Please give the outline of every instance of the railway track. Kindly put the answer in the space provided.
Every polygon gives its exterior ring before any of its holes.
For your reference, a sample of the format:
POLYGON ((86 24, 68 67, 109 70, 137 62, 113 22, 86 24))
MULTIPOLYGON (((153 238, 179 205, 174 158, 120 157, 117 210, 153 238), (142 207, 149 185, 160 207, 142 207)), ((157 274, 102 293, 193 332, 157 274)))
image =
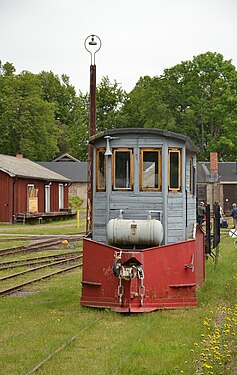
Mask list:
MULTIPOLYGON (((32 257, 23 259, 7 260, 0 263, 0 271, 8 270, 10 268, 32 266, 28 269, 0 277, 0 282, 3 283, 11 278, 14 283, 14 286, 8 286, 0 290, 0 296, 7 295, 19 290, 26 286, 39 281, 44 280, 56 275, 73 270, 82 266, 82 251, 75 250, 63 253, 39 256, 41 257, 32 257), (15 282, 18 277, 24 277, 31 273, 38 271, 40 272, 47 268, 51 268, 52 267, 62 267, 59 270, 45 274, 43 274, 30 280, 26 280, 20 283, 15 282), (65 264, 70 263, 76 263, 65 268, 65 264)), ((67 236, 55 236, 39 241, 36 243, 9 248, 0 250, 0 257, 2 256, 6 257, 10 255, 14 255, 43 251, 61 243, 65 238, 69 241, 81 241, 83 237, 83 233, 79 235, 67 236)))
POLYGON ((75 261, 82 258, 82 255, 78 255, 80 256, 76 256, 61 260, 58 260, 52 263, 46 265, 36 266, 38 267, 33 267, 29 269, 19 272, 9 275, 5 276, 0 278, 0 281, 7 280, 7 279, 14 278, 20 276, 24 274, 30 273, 41 269, 53 267, 66 263, 75 261))
POLYGON ((34 279, 29 280, 13 286, 11 287, 9 287, 0 291, 0 296, 2 296, 7 295, 20 290, 24 287, 31 284, 42 280, 47 279, 55 275, 57 275, 61 273, 67 272, 76 268, 81 267, 82 267, 82 263, 81 263, 56 271, 52 273, 47 274, 34 279))
POLYGON ((59 238, 58 236, 54 236, 53 238, 49 238, 30 244, 17 246, 10 248, 8 248, 0 249, 0 257, 10 255, 18 254, 23 253, 40 251, 45 248, 53 247, 62 243, 62 240, 67 239, 65 240, 72 241, 81 241, 85 235, 81 234, 80 235, 68 236, 64 236, 59 238))
POLYGON ((74 255, 75 256, 82 254, 82 251, 74 251, 72 252, 62 253, 58 254, 48 255, 37 257, 29 258, 18 260, 12 260, 1 262, 0 263, 0 271, 3 270, 32 265, 36 265, 40 264, 49 263, 54 259, 62 260, 66 258, 74 255))
POLYGON ((90 323, 76 334, 70 338, 52 352, 32 369, 25 375, 31 375, 37 372, 39 368, 40 368, 53 357, 57 354, 74 341, 83 333, 90 328, 95 324, 98 324, 99 321, 103 319, 102 315, 90 323))

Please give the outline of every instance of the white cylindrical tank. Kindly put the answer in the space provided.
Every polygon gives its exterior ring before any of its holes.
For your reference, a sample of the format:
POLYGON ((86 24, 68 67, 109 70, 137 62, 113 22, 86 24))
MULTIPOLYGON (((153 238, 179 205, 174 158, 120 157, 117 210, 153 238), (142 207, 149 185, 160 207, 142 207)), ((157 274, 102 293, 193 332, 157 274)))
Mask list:
POLYGON ((158 245, 162 242, 163 236, 163 227, 160 221, 155 219, 139 220, 131 220, 116 218, 109 221, 107 225, 107 239, 109 244, 114 245, 127 245, 125 246, 134 245, 143 245, 154 246, 158 245))

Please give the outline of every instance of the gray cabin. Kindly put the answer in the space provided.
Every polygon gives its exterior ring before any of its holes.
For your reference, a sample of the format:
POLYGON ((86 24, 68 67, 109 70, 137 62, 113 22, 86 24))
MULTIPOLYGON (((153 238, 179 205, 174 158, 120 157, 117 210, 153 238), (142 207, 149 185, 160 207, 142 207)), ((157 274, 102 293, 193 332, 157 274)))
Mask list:
POLYGON ((164 234, 162 245, 182 241, 193 237, 193 231, 196 220, 196 198, 195 194, 196 166, 196 148, 187 136, 159 129, 133 128, 111 129, 95 135, 89 140, 93 145, 93 240, 107 244, 106 229, 109 220, 119 217, 122 209, 124 219, 139 220, 145 220, 149 217, 160 220, 163 226, 164 234))

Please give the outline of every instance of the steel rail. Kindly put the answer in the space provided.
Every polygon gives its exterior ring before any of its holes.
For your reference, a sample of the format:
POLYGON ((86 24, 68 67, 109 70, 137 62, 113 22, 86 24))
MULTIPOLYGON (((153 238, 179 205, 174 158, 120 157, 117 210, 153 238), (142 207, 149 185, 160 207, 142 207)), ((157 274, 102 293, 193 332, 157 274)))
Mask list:
POLYGON ((74 341, 77 337, 92 326, 102 319, 104 318, 101 316, 81 330, 80 329, 79 333, 73 336, 56 349, 44 359, 25 375, 30 375, 34 373, 44 364, 49 360, 55 355, 62 350, 69 344, 74 341))
POLYGON ((1 278, 0 277, 0 281, 2 281, 19 276, 23 275, 24 274, 36 271, 40 269, 47 268, 48 268, 65 263, 72 261, 83 258, 82 257, 82 255, 77 256, 61 260, 59 260, 55 262, 45 265, 43 265, 26 270, 9 275, 5 276, 1 278))
POLYGON ((82 254, 82 251, 78 251, 70 252, 57 254, 41 256, 39 257, 29 258, 18 260, 13 260, 2 262, 0 264, 0 271, 12 268, 21 267, 36 264, 40 264, 48 262, 51 262, 51 259, 60 258, 60 259, 64 259, 69 256, 82 254))
POLYGON ((12 293, 13 292, 23 288, 23 287, 31 284, 35 282, 43 280, 51 277, 55 275, 69 271, 79 267, 82 267, 82 263, 80 264, 74 265, 61 270, 57 271, 54 272, 31 280, 14 286, 0 291, 0 295, 7 295, 12 293))
MULTIPOLYGON (((0 249, 0 257, 3 256, 21 253, 26 252, 38 251, 44 248, 51 247, 57 245, 62 242, 62 238, 55 240, 55 238, 53 239, 48 239, 50 240, 40 242, 35 244, 27 245, 23 245, 16 247, 10 248, 0 249)), ((75 240, 80 241, 83 239, 83 236, 77 237, 79 236, 71 238, 71 240, 75 240)))
POLYGON ((44 241, 43 243, 39 243, 28 245, 24 245, 16 247, 10 248, 1 249, 0 252, 0 256, 4 256, 9 255, 16 254, 20 253, 25 252, 37 251, 47 247, 51 247, 56 245, 60 243, 61 242, 61 238, 60 240, 54 240, 44 241))

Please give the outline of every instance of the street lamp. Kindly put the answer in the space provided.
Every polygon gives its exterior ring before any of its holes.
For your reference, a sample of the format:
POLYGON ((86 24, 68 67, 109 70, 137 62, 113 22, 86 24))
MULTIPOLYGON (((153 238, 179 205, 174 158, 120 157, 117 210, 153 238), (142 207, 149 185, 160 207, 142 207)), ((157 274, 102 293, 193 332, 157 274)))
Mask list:
POLYGON ((89 35, 85 40, 84 45, 86 50, 90 53, 91 57, 91 65, 95 65, 95 55, 100 49, 102 44, 101 40, 98 36, 94 35, 89 35))
POLYGON ((101 46, 101 41, 99 37, 95 35, 91 35, 86 38, 84 43, 85 49, 89 52, 91 57, 90 74, 90 117, 89 132, 89 136, 95 135, 96 131, 96 71, 95 58, 95 54, 100 50, 101 46))
MULTIPOLYGON (((89 128, 89 137, 93 136, 96 132, 96 74, 95 55, 100 49, 102 44, 101 39, 97 36, 93 34, 88 36, 85 40, 84 44, 85 48, 90 54, 91 58, 90 73, 90 105, 89 128)), ((92 231, 92 225, 93 203, 93 145, 89 143, 88 146, 88 173, 87 196, 87 209, 86 232, 88 233, 92 231)))

